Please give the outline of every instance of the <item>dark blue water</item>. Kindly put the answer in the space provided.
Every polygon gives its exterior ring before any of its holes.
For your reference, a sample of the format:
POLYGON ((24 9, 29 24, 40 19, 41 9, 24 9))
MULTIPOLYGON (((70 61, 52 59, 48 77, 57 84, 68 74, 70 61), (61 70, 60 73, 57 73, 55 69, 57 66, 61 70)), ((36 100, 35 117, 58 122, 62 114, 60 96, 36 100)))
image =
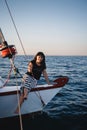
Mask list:
MULTIPOLYGON (((46 56, 47 71, 49 76, 50 81, 54 80, 54 79, 60 75, 68 76, 69 77, 69 81, 67 85, 65 85, 62 89, 49 103, 44 109, 41 115, 39 115, 30 120, 31 119, 27 119, 23 120, 23 129, 26 130, 50 130, 66 130, 87 130, 87 56, 46 56)), ((26 61, 25 56, 16 56, 15 61, 14 60, 15 65, 19 70, 19 72, 23 75, 27 70, 28 61, 32 59, 32 56, 28 56, 26 61)), ((6 79, 9 71, 10 69, 10 63, 9 59, 5 58, 5 59, 0 58, 0 74, 2 77, 2 78, 6 79)), ((10 82, 9 80, 8 85, 15 85, 14 77, 14 73, 12 71, 10 78, 10 82)), ((21 80, 21 78, 19 74, 17 80, 18 85, 20 84, 21 80)), ((41 77, 41 83, 45 83, 45 81, 43 77, 41 77)), ((16 123, 15 126, 16 128, 16 123)))

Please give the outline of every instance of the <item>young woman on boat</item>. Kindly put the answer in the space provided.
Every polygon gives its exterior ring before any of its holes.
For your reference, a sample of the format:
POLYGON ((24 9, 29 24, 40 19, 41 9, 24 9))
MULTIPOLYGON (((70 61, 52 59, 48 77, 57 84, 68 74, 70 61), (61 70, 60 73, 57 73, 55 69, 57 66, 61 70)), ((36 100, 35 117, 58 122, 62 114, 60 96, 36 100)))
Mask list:
MULTIPOLYGON (((22 92, 21 90, 20 100, 19 98, 20 102, 20 106, 21 106, 24 100, 28 98, 27 97, 31 89, 32 88, 36 86, 37 84, 37 82, 40 78, 42 73, 48 85, 49 84, 50 84, 48 77, 48 75, 46 71, 46 67, 45 56, 43 52, 38 52, 35 56, 33 60, 29 62, 28 67, 28 69, 27 74, 26 72, 23 78, 23 82, 21 88, 22 92)), ((18 106, 15 112, 18 113, 19 111, 19 106, 18 106)))

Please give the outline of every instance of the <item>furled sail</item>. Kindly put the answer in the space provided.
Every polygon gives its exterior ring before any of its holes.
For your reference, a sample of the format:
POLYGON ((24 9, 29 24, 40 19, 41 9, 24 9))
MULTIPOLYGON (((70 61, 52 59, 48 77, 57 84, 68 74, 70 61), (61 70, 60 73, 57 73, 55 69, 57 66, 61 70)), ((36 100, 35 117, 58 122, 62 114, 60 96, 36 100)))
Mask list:
POLYGON ((0 44, 5 41, 5 39, 2 32, 1 27, 0 29, 0 44))

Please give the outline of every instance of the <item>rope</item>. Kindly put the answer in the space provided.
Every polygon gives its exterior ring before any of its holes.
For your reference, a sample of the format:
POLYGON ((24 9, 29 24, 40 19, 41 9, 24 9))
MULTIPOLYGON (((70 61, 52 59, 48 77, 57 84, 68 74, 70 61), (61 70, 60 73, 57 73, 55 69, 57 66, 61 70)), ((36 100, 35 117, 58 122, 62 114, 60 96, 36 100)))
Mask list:
POLYGON ((21 130, 23 130, 22 118, 21 114, 20 105, 19 97, 18 86, 17 79, 15 71, 14 72, 14 73, 16 81, 17 93, 18 104, 19 108, 19 112, 20 124, 21 130))
POLYGON ((1 88, 4 87, 5 87, 9 80, 11 73, 12 69, 12 65, 11 68, 8 74, 7 79, 1 88))
MULTIPOLYGON (((10 9, 8 5, 7 0, 5 0, 5 3, 7 7, 9 13, 12 21, 17 34, 18 38, 20 42, 25 55, 26 55, 22 42, 20 37, 15 23, 11 13, 10 9)), ((21 130, 23 130, 22 118, 20 110, 20 106, 19 99, 18 87, 17 88, 17 95, 18 99, 19 111, 20 124, 21 130)), ((16 81, 16 86, 18 86, 17 82, 17 80, 15 72, 15 70, 14 73, 16 81)), ((13 71, 14 69, 14 67, 12 63, 13 71)))
POLYGON ((35 91, 35 94, 39 97, 41 102, 44 107, 45 105, 45 103, 42 98, 39 91, 37 91, 38 93, 38 95, 35 91))

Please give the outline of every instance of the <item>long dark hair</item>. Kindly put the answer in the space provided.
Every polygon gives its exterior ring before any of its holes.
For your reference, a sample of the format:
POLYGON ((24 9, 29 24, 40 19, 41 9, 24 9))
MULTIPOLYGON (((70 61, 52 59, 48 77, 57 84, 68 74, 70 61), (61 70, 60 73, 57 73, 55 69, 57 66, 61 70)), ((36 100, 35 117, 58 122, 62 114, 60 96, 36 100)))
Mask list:
POLYGON ((38 52, 35 56, 33 60, 36 61, 37 56, 39 56, 43 57, 42 64, 45 64, 45 56, 43 52, 38 52))

